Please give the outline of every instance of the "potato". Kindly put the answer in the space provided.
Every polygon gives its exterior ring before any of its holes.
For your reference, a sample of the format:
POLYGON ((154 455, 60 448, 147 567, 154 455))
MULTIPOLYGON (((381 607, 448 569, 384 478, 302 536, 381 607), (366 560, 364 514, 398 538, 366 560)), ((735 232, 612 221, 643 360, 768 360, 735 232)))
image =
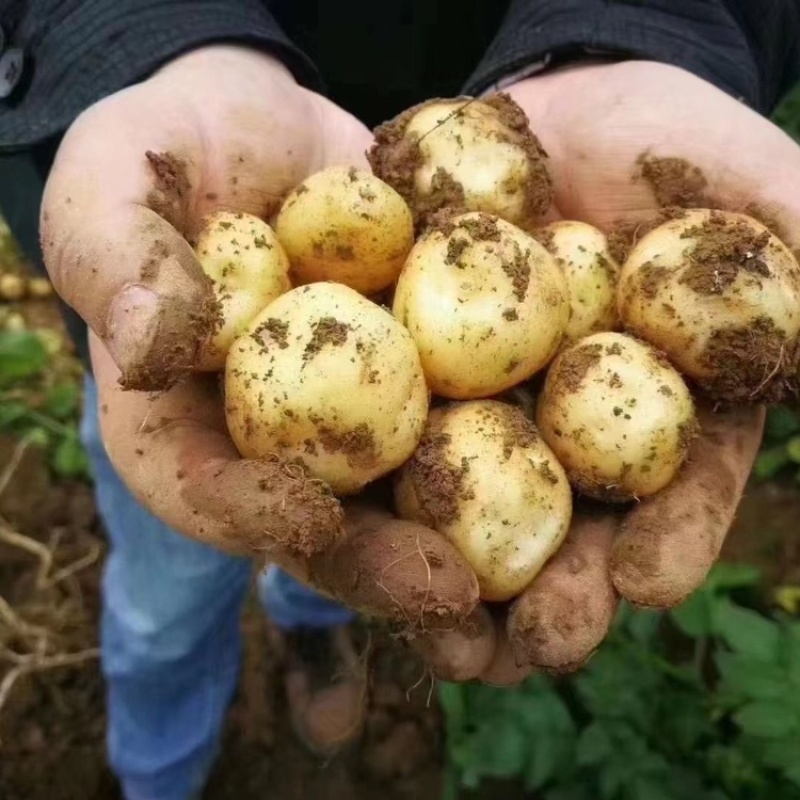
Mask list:
POLYGON ((0 274, 0 300, 5 301, 17 301, 23 299, 26 293, 26 283, 23 276, 10 273, 0 274))
POLYGON ((528 378, 547 364, 559 346, 568 322, 569 304, 566 279, 544 247, 520 229, 496 217, 479 212, 470 212, 444 221, 439 228, 429 230, 414 246, 396 287, 392 312, 411 332, 419 350, 428 383, 434 393, 454 399, 484 398, 502 391, 528 378))
POLYGON ((570 299, 570 317, 562 345, 562 349, 593 333, 616 330, 618 324, 616 301, 616 287, 620 268, 610 253, 606 236, 598 229, 588 224, 575 221, 557 221, 536 232, 535 236, 549 251, 566 276, 570 299))
POLYGON ((336 283, 317 283, 293 289, 273 302, 257 316, 230 349, 225 372, 226 414, 229 430, 240 453, 247 458, 263 459, 275 456, 302 463, 313 477, 323 480, 338 494, 354 494, 369 482, 399 466, 413 453, 424 429, 429 397, 417 351, 409 334, 388 312, 349 288, 336 283))
POLYGON ((395 281, 413 244, 413 227, 411 213, 404 200, 395 190, 367 171, 350 167, 332 167, 312 175, 287 196, 276 219, 276 234, 288 254, 295 284, 329 281, 342 283, 364 294, 376 294, 395 281))
POLYGON ((682 373, 695 381, 708 396, 718 401, 740 403, 781 400, 791 380, 796 361, 797 339, 800 332, 800 267, 790 250, 762 224, 742 214, 695 209, 650 231, 633 249, 622 269, 618 291, 618 308, 624 327, 659 348, 682 373))
POLYGON ((573 486, 584 495, 611 502, 625 501, 654 494, 669 484, 679 470, 696 429, 695 407, 690 392, 680 375, 654 348, 627 335, 618 333, 599 333, 585 338, 557 356, 547 373, 543 390, 537 404, 537 423, 542 436, 566 471, 573 486))
POLYGON ((213 283, 215 297, 219 304, 220 325, 202 352, 198 368, 202 371, 219 371, 224 367, 225 359, 231 344, 257 314, 273 300, 291 288, 288 273, 289 263, 270 226, 259 218, 242 212, 235 213, 221 211, 207 216, 193 248, 203 270, 213 283))
POLYGON ((373 171, 401 194, 410 205, 417 221, 423 224, 431 212, 445 207, 469 211, 483 211, 494 214, 514 224, 525 226, 548 210, 552 200, 552 188, 546 165, 546 154, 530 128, 525 112, 507 94, 497 94, 480 100, 461 98, 433 100, 414 107, 376 129, 376 142, 368 155, 373 171))
POLYGON ((535 425, 518 409, 492 399, 455 403, 431 411, 420 447, 398 473, 395 490, 396 509, 400 517, 427 525, 449 537, 477 574, 482 600, 503 602, 519 594, 528 586, 566 536, 572 513, 572 496, 566 476, 553 453, 538 435, 535 425))

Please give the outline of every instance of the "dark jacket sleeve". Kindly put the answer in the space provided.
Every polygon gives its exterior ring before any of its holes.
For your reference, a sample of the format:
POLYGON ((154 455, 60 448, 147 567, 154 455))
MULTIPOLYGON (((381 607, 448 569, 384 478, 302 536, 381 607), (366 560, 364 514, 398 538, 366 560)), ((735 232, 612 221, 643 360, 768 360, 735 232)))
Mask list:
POLYGON ((5 34, 5 49, 21 49, 24 60, 19 85, 8 99, 0 101, 0 149, 26 147, 64 130, 79 113, 96 101, 143 78, 179 54, 205 44, 232 41, 258 46, 277 55, 293 72, 299 81, 316 89, 319 81, 314 66, 287 38, 262 0, 0 0, 0 24, 5 34))
POLYGON ((679 66, 707 80, 761 112, 770 113, 782 95, 800 76, 800 0, 512 0, 503 24, 479 66, 467 84, 467 91, 476 94, 503 83, 504 78, 535 73, 551 64, 596 54, 652 60, 679 66))

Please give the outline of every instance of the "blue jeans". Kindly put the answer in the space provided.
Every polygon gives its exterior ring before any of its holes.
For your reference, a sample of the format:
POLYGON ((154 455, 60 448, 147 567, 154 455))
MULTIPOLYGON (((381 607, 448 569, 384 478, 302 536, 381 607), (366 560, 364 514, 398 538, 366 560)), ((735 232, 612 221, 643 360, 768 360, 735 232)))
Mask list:
MULTIPOLYGON (((127 800, 187 800, 200 792, 216 754, 224 716, 237 682, 241 649, 239 619, 251 572, 250 560, 228 556, 174 532, 140 505, 124 486, 107 457, 99 435, 96 386, 86 378, 82 434, 95 478, 97 504, 111 543, 103 580, 103 613, 101 627, 102 664, 107 686, 109 760, 121 782, 127 800)), ((259 595, 269 615, 279 627, 324 627, 344 624, 352 619, 352 612, 309 590, 276 568, 259 575, 259 595)))

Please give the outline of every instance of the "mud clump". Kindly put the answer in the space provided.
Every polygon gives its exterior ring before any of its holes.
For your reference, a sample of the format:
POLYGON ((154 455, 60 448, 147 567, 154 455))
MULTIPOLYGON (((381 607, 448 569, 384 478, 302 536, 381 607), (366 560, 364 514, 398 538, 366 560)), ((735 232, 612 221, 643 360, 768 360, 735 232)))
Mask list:
POLYGON ((645 180, 649 185, 660 208, 670 207, 691 208, 708 207, 709 201, 706 192, 709 183, 701 170, 683 158, 669 157, 657 157, 641 154, 637 160, 637 177, 645 180))
POLYGON ((349 325, 341 322, 332 317, 324 317, 314 323, 312 337, 304 349, 303 360, 309 362, 328 344, 335 347, 346 343, 348 334, 351 329, 349 325))
POLYGON ((503 261, 502 265, 502 269, 510 279, 512 283, 514 295, 518 302, 523 302, 529 286, 531 270, 529 262, 530 254, 529 250, 523 253, 519 246, 514 241, 514 255, 512 259, 503 261))
POLYGON ((628 220, 618 220, 607 234, 608 245, 610 254, 618 264, 623 264, 633 248, 643 237, 660 225, 675 219, 682 219, 687 212, 683 209, 675 206, 662 209, 643 220, 632 221, 628 220))
POLYGON ((557 378, 556 385, 560 393, 571 394, 579 390, 587 373, 602 357, 603 346, 599 343, 592 343, 578 346, 567 351, 562 355, 557 365, 557 378))
POLYGON ((285 349, 289 347, 288 338, 289 323, 275 318, 269 318, 263 323, 256 327, 251 336, 257 343, 263 346, 265 345, 264 337, 267 337, 281 349, 285 349))
POLYGON ((344 432, 337 431, 328 427, 318 427, 319 441, 325 451, 331 453, 341 453, 345 455, 350 466, 367 468, 374 464, 378 457, 375 440, 373 432, 366 423, 361 423, 351 430, 344 432))
POLYGON ((698 226, 694 226, 683 233, 682 238, 694 238, 696 243, 689 254, 690 264, 683 272, 679 282, 701 295, 722 294, 742 272, 758 277, 770 277, 770 270, 762 255, 771 238, 768 231, 757 232, 744 220, 729 221, 721 213, 712 213, 708 220, 698 226))
POLYGON ((756 401, 769 403, 782 402, 794 386, 798 363, 798 351, 797 342, 787 343, 784 332, 777 328, 772 320, 760 316, 748 327, 722 329, 714 330, 701 357, 701 364, 713 373, 713 377, 697 380, 698 385, 705 393, 725 403, 750 403, 756 401))
POLYGON ((432 430, 425 434, 416 451, 407 465, 409 479, 414 489, 423 517, 420 521, 435 528, 446 526, 458 520, 460 516, 459 507, 461 500, 471 499, 471 492, 464 490, 464 480, 469 472, 469 463, 465 458, 458 467, 447 460, 447 449, 451 440, 449 435, 432 430))
POLYGON ((186 214, 190 198, 191 185, 188 176, 188 167, 186 161, 168 152, 158 153, 149 150, 144 153, 153 174, 153 189, 147 194, 147 203, 150 208, 184 234, 186 234, 186 214))

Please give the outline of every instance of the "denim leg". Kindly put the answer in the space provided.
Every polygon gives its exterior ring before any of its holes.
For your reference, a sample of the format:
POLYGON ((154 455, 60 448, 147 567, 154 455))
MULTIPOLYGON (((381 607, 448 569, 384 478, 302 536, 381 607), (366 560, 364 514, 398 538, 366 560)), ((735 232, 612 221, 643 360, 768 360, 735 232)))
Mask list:
POLYGON ((103 613, 101 629, 102 665, 107 684, 109 760, 122 783, 127 800, 187 800, 200 792, 216 753, 223 720, 237 681, 240 658, 240 612, 250 576, 251 561, 229 556, 177 534, 144 509, 127 490, 107 458, 98 431, 96 390, 92 379, 87 379, 82 435, 95 476, 97 505, 112 544, 103 579, 103 613))
POLYGON ((323 596, 300 583, 278 568, 271 566, 258 576, 258 589, 261 602, 267 613, 279 628, 290 629, 301 627, 331 627, 349 623, 355 616, 354 612, 323 596))

